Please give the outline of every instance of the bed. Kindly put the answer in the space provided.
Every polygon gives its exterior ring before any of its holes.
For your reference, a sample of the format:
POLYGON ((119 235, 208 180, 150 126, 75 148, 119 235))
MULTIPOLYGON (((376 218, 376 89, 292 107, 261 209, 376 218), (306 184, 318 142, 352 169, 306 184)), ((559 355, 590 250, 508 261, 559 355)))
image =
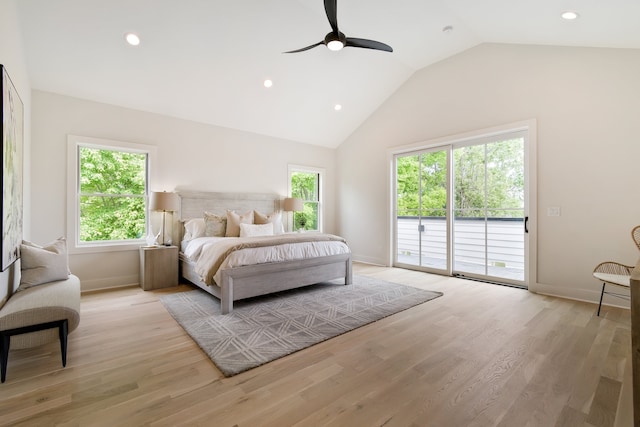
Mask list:
MULTIPOLYGON (((192 219, 203 217, 204 212, 220 216, 226 215, 228 210, 238 212, 256 211, 268 214, 281 210, 281 198, 278 194, 260 193, 220 193, 179 191, 180 205, 178 219, 174 224, 174 241, 181 242, 180 263, 180 273, 182 278, 220 299, 222 314, 229 314, 233 309, 233 302, 239 300, 305 286, 335 279, 344 279, 345 286, 352 283, 352 266, 351 254, 343 239, 337 236, 320 233, 290 233, 278 234, 272 237, 257 236, 237 239, 243 250, 256 247, 265 254, 267 244, 262 241, 273 238, 276 245, 272 247, 282 252, 282 245, 302 245, 304 240, 310 240, 309 245, 315 245, 313 250, 296 251, 292 259, 281 256, 271 256, 267 253, 254 264, 244 265, 225 264, 218 261, 212 263, 220 268, 205 275, 202 260, 193 256, 194 250, 187 246, 199 240, 186 235, 184 225, 192 219), (345 247, 339 249, 340 243, 345 247)), ((225 241, 229 250, 222 251, 213 247, 213 243, 201 243, 200 258, 205 251, 230 253, 240 251, 226 241, 235 237, 217 239, 225 241)))

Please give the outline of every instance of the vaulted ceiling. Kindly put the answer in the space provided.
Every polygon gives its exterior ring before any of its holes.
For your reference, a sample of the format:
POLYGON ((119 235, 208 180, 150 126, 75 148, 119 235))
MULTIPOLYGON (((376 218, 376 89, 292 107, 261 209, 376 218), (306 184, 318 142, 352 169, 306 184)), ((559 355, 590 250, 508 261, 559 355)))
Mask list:
POLYGON ((393 46, 393 53, 353 48, 333 52, 322 46, 298 54, 281 53, 318 42, 331 30, 321 0, 18 0, 18 4, 31 88, 306 143, 335 147, 342 142, 401 85, 419 69, 482 43, 502 43, 627 48, 640 49, 640 0, 337 0, 338 26, 348 36, 373 39, 393 46), (126 44, 123 36, 129 31, 138 34, 142 42, 136 47, 126 44), (578 11, 579 18, 568 22, 559 16, 564 10, 578 11), (263 85, 265 78, 274 81, 269 89, 263 85))

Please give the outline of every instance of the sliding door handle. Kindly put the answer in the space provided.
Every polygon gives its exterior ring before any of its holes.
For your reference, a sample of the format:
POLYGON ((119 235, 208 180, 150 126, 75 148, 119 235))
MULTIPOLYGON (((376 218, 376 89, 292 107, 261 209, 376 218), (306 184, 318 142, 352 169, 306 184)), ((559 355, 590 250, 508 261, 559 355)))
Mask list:
POLYGON ((525 216, 524 221, 524 231, 525 233, 529 233, 528 227, 528 223, 529 217, 527 216, 525 216))

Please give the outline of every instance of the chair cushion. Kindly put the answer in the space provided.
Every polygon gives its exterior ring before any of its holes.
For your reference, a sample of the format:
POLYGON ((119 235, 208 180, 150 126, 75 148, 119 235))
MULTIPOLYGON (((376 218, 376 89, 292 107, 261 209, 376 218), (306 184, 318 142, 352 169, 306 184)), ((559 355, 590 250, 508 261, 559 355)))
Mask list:
POLYGON ((626 275, 620 275, 604 273, 596 272, 592 274, 596 278, 604 282, 620 286, 629 287, 630 285, 630 276, 626 275))
MULTIPOLYGON (((80 279, 74 275, 69 275, 68 279, 51 282, 37 286, 31 287, 23 291, 14 293, 0 311, 0 330, 6 330, 60 320, 68 319, 68 333, 74 330, 79 326, 80 316, 80 279)), ((29 348, 44 344, 58 339, 58 330, 55 328, 46 330, 17 335, 11 338, 11 349, 29 348)))

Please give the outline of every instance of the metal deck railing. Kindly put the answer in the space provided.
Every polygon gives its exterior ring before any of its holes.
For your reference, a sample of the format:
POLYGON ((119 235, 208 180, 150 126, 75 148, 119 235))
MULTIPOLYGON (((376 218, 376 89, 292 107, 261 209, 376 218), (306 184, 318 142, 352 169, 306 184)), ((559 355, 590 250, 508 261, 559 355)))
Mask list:
MULTIPOLYGON (((464 273, 484 274, 516 280, 524 280, 524 243, 523 220, 515 218, 457 218, 452 221, 454 254, 454 271, 464 273)), ((397 238, 397 259, 399 263, 442 269, 446 268, 446 222, 444 218, 436 218, 398 217, 397 238)))

